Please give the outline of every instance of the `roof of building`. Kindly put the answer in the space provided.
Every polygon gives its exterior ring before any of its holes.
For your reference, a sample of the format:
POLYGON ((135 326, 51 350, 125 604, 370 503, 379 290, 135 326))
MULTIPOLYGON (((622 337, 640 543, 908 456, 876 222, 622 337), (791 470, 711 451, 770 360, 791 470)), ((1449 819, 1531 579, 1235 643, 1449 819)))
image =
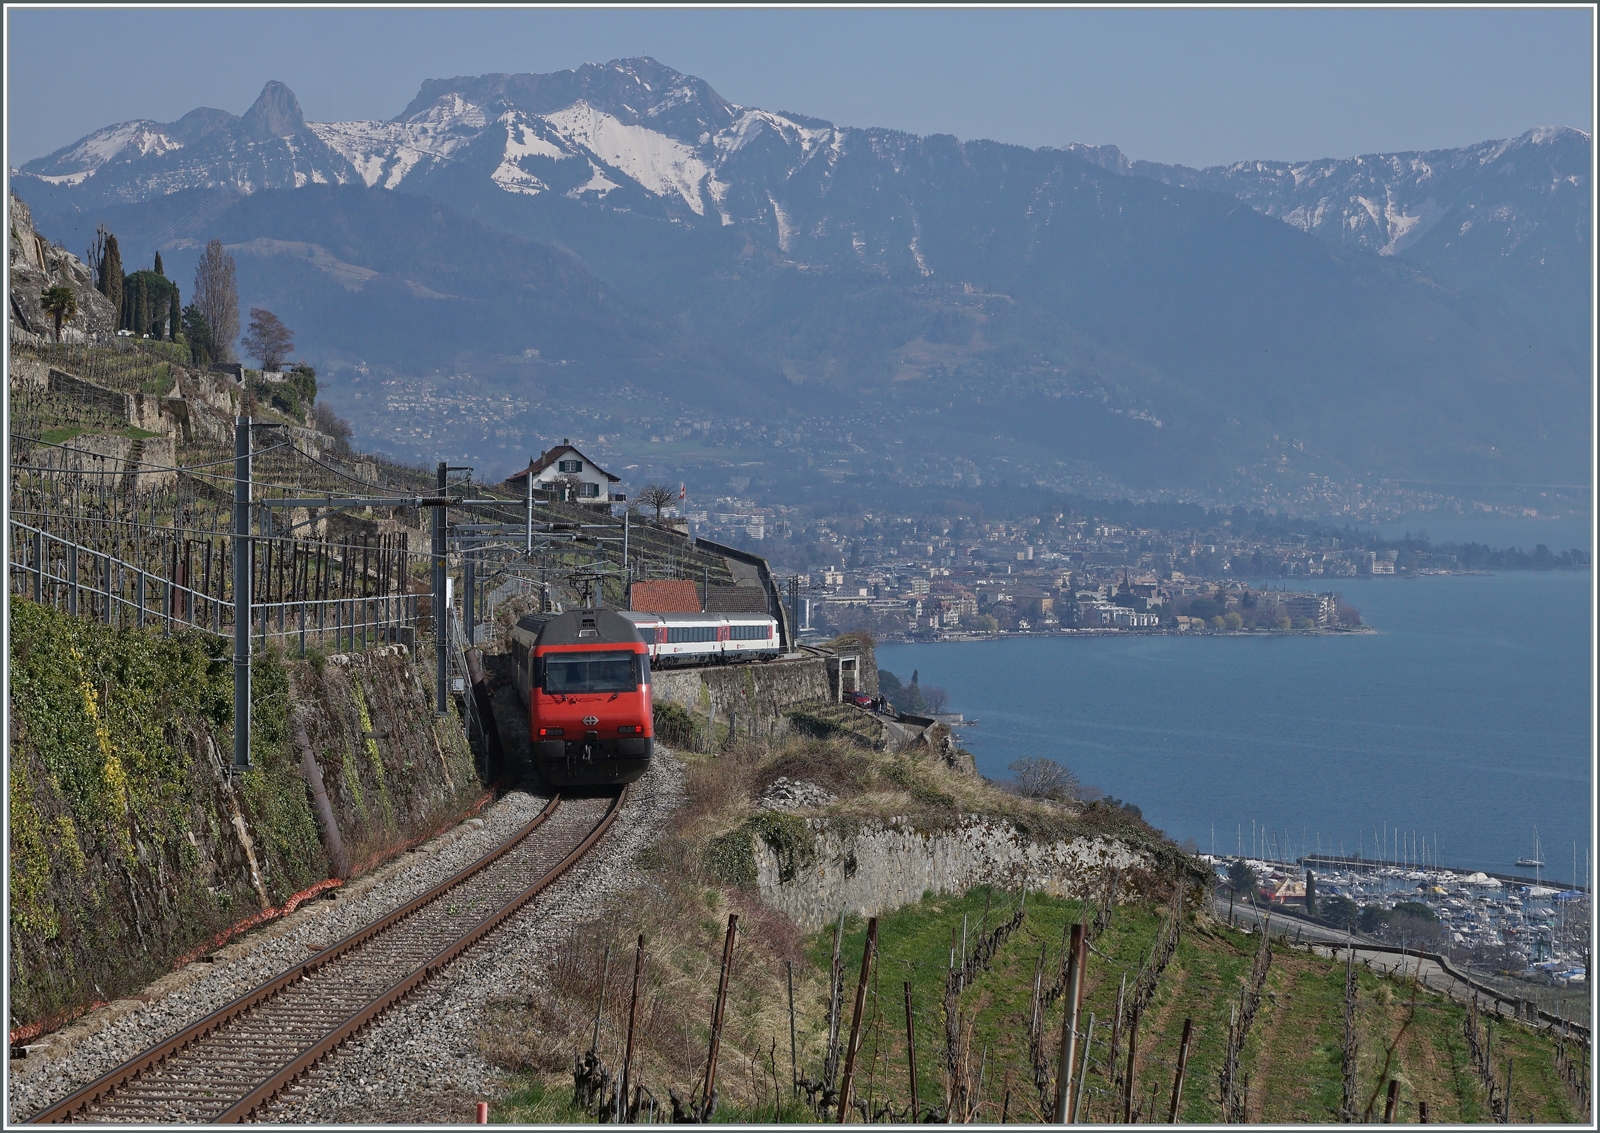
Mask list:
POLYGON ((630 588, 630 610, 656 613, 700 613, 702 608, 697 583, 689 580, 650 580, 633 582, 630 588))
POLYGON ((610 482, 620 482, 622 478, 606 471, 598 463, 571 444, 569 439, 564 438, 563 443, 548 450, 535 459, 531 459, 528 467, 506 478, 505 483, 520 482, 530 475, 536 476, 558 460, 570 454, 579 458, 607 477, 610 482))

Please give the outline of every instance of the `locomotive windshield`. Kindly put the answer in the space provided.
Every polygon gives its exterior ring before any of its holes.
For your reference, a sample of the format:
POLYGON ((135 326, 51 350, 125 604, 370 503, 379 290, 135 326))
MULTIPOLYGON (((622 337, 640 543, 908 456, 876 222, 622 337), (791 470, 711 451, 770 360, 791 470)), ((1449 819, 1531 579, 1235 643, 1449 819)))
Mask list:
POLYGON ((633 692, 639 681, 636 667, 636 654, 629 652, 589 652, 578 654, 551 654, 541 658, 544 669, 543 691, 550 694, 633 692))

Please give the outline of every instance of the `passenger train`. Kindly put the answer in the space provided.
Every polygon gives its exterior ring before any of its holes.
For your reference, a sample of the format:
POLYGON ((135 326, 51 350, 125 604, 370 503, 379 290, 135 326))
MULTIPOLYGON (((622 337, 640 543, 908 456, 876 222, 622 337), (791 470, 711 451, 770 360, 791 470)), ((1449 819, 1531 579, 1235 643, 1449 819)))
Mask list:
POLYGON ((633 623, 615 611, 604 609, 528 615, 520 619, 510 635, 516 686, 527 706, 531 758, 536 770, 554 787, 630 783, 641 777, 648 768, 653 751, 653 710, 648 649, 633 623))
POLYGON ((647 770, 653 751, 653 705, 650 670, 652 665, 710 664, 771 659, 782 653, 776 619, 765 614, 655 613, 593 609, 558 613, 532 613, 520 619, 510 634, 516 686, 527 707, 530 749, 535 769, 554 787, 635 782, 647 770))
POLYGON ((648 648, 653 664, 663 666, 771 659, 782 653, 776 618, 762 614, 712 613, 654 613, 624 611, 620 614, 635 625, 648 648))

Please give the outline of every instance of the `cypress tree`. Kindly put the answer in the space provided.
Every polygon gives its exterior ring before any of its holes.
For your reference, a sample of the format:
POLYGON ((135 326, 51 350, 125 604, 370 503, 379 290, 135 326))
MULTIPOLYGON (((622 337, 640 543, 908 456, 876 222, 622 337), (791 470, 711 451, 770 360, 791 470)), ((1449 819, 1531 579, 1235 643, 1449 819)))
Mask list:
POLYGON ((155 254, 153 271, 154 270, 156 274, 164 276, 163 264, 160 252, 157 250, 155 254))
POLYGON ((123 289, 124 275, 118 242, 114 234, 106 233, 105 244, 98 289, 105 295, 119 313, 119 329, 126 325, 126 321, 123 317, 123 289))
POLYGON ((139 314, 139 294, 141 282, 136 272, 130 276, 126 277, 123 292, 122 317, 122 328, 132 330, 136 334, 140 331, 139 314))
POLYGON ((178 336, 181 323, 181 309, 179 297, 179 291, 176 284, 172 284, 169 291, 169 301, 167 319, 167 329, 169 341, 176 341, 178 336))
POLYGON ((124 325, 138 336, 148 332, 150 317, 147 284, 141 273, 134 273, 128 280, 125 288, 124 307, 124 325))

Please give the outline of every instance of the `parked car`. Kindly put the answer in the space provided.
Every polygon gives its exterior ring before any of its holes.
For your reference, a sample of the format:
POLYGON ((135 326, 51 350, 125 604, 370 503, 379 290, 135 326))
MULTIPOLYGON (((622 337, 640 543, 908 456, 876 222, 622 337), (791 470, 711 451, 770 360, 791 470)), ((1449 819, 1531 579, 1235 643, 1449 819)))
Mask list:
POLYGON ((854 691, 846 693, 845 698, 846 702, 865 709, 871 709, 875 702, 873 697, 861 691, 854 691))

